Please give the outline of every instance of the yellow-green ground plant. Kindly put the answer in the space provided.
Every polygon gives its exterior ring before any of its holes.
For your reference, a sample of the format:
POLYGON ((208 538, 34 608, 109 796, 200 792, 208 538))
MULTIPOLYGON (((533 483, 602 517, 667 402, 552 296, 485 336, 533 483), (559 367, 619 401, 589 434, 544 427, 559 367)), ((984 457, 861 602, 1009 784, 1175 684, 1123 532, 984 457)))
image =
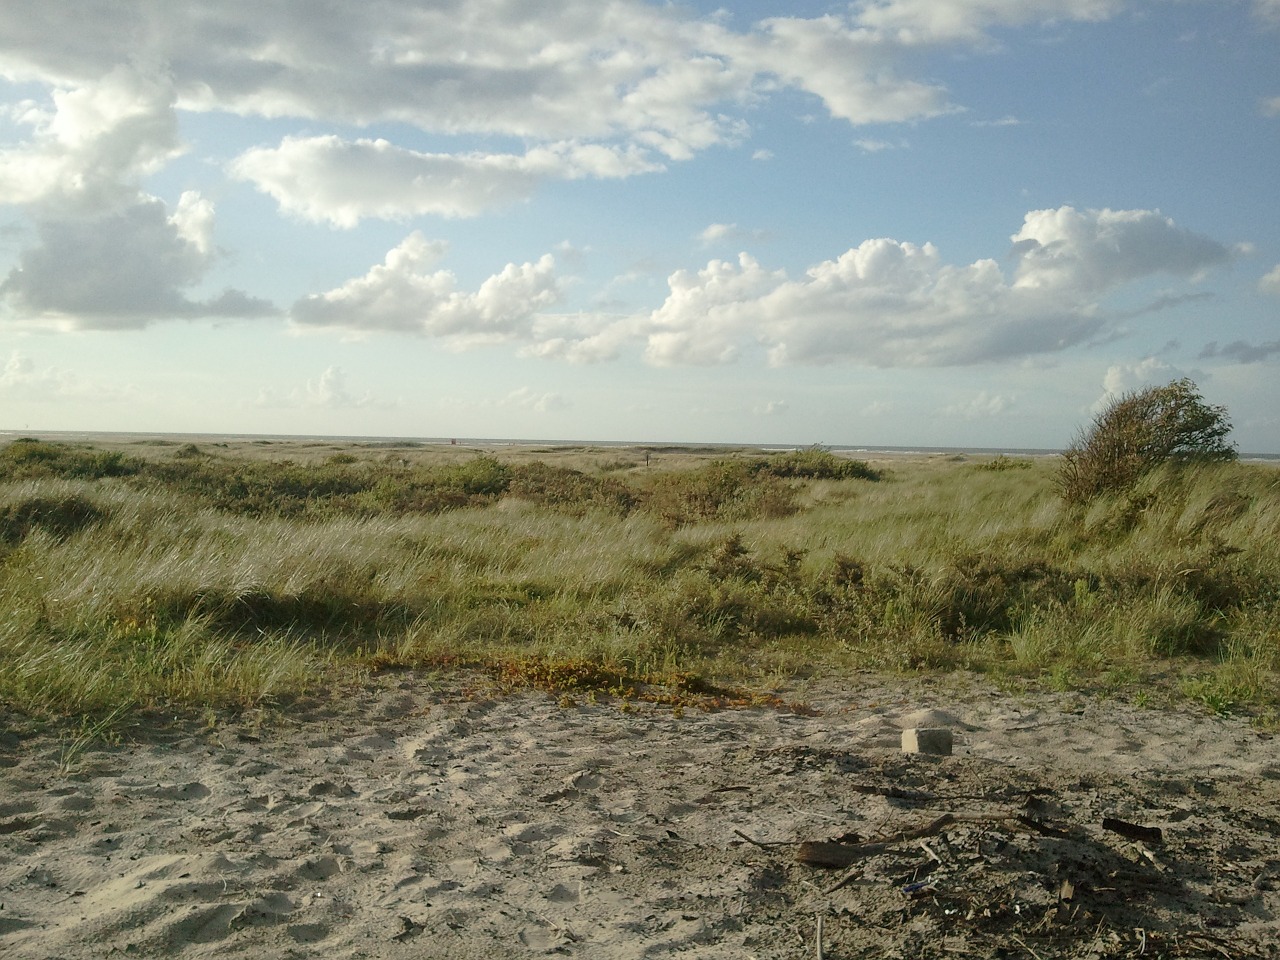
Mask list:
POLYGON ((791 452, 625 448, 465 449, 385 444, 118 444, 113 449, 18 440, 0 448, 0 703, 32 717, 91 720, 133 711, 185 712, 278 703, 370 671, 395 667, 463 671, 503 687, 536 686, 578 696, 644 697, 679 705, 756 702, 797 677, 830 676, 861 668, 889 671, 980 670, 1009 682, 1110 688, 1116 695, 1190 698, 1214 710, 1271 714, 1280 698, 1280 469, 1239 463, 1169 466, 1149 472, 1132 489, 1069 506, 1057 493, 1054 458, 903 458, 877 468, 820 450, 791 452))

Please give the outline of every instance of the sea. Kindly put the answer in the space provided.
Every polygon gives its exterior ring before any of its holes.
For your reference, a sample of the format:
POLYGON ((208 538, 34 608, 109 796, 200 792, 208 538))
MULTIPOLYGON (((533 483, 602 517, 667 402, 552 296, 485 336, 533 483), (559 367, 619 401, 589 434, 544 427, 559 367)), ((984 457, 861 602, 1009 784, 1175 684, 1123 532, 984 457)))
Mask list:
MULTIPOLYGON (((634 448, 658 451, 733 451, 754 450, 773 452, 802 449, 814 445, 776 442, 742 443, 685 441, 456 437, 423 437, 356 435, 301 435, 84 431, 0 430, 0 443, 27 436, 63 442, 124 444, 168 441, 184 443, 328 443, 388 447, 454 445, 493 447, 515 447, 634 448)), ((953 455, 1047 457, 1061 455, 1061 448, 985 447, 966 447, 915 445, 820 444, 825 449, 846 454, 953 455)), ((1250 452, 1241 451, 1240 460, 1280 462, 1280 453, 1250 452)))

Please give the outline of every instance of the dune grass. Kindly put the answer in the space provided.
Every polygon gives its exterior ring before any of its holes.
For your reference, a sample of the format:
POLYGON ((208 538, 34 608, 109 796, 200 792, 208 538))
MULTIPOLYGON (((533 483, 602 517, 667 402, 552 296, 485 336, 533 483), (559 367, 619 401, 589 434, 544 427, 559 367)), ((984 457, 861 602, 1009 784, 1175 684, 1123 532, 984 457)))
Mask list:
POLYGON ((124 452, 20 440, 0 449, 0 704, 35 717, 94 718, 130 711, 184 711, 277 703, 381 668, 470 669, 502 686, 539 685, 571 697, 604 693, 684 704, 751 700, 794 678, 867 668, 890 671, 979 670, 1007 682, 1110 688, 1120 696, 1190 698, 1214 710, 1274 716, 1280 688, 1280 471, 1267 466, 1227 463, 1157 470, 1128 492, 1069 507, 1057 495, 1052 460, 928 458, 878 469, 819 450, 780 454, 664 451, 647 466, 643 450, 466 452, 355 446, 310 448, 296 458, 179 445, 124 452))

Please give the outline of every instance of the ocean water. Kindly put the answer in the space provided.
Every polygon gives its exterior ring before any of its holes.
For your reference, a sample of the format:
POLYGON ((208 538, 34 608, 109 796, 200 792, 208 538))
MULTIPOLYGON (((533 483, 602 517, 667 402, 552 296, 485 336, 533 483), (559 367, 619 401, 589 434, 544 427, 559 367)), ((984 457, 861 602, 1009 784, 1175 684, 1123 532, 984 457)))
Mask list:
MULTIPOLYGON (((351 436, 343 435, 282 435, 256 434, 41 431, 0 430, 0 443, 22 436, 71 442, 141 443, 163 441, 202 443, 239 442, 301 442, 399 446, 465 445, 470 446, 603 447, 729 452, 741 450, 779 451, 801 449, 811 445, 768 442, 755 443, 693 442, 650 440, 597 440, 522 438, 351 436)), ((883 445, 823 444, 829 450, 852 454, 949 455, 1001 455, 1031 457, 1055 456, 1061 453, 1061 448, 984 447, 961 447, 918 445, 883 445)), ((1280 453, 1240 452, 1241 460, 1280 462, 1280 453)))

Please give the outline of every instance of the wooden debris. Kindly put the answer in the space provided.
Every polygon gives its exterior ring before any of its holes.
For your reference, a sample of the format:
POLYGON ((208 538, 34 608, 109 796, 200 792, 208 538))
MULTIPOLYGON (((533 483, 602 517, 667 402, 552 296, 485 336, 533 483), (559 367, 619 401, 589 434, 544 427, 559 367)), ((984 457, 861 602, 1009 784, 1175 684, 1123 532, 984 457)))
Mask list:
POLYGON ((878 841, 856 844, 845 844, 828 841, 810 841, 799 844, 797 858, 801 863, 811 866, 826 868, 837 868, 851 865, 864 858, 878 854, 897 844, 935 835, 957 819, 954 814, 945 814, 925 826, 911 830, 903 831, 878 841))
POLYGON ((1115 818, 1104 817, 1102 824, 1102 829, 1119 834, 1129 839, 1158 844, 1164 842, 1161 828, 1143 826, 1115 818))
POLYGON ((773 849, 781 847, 797 845, 792 842, 783 841, 769 842, 757 841, 740 830, 736 829, 733 831, 736 836, 754 846, 764 849, 773 849))

